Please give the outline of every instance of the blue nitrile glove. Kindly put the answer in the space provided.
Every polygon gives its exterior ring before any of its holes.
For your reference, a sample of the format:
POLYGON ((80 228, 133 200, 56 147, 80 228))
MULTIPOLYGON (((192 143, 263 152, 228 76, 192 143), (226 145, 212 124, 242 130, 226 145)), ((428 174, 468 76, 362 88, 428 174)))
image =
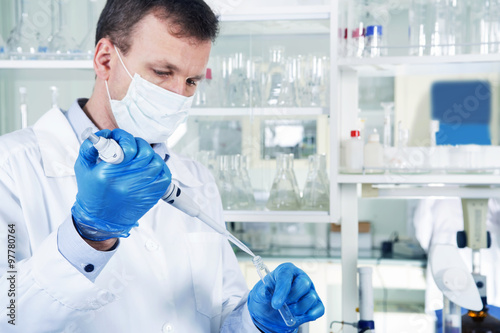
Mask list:
POLYGON ((248 298, 248 308, 254 323, 260 330, 267 333, 276 332, 295 332, 300 325, 307 322, 315 320, 323 315, 325 311, 324 306, 317 293, 311 280, 307 274, 297 267, 290 263, 283 263, 270 273, 272 274, 264 276, 265 284, 260 280, 250 292, 248 298), (291 327, 287 326, 278 311, 285 301, 297 322, 295 326, 291 327), (270 275, 274 278, 275 285, 271 282, 270 275))
POLYGON ((165 193, 171 181, 171 173, 162 158, 154 152, 150 145, 144 139, 136 138, 119 128, 112 131, 106 130, 99 131, 96 135, 115 139, 124 151, 124 160, 119 164, 110 164, 102 161, 98 163, 98 152, 89 140, 85 140, 81 146, 78 158, 75 164, 75 171, 78 189, 75 203, 72 208, 73 219, 78 231, 83 237, 91 240, 100 241, 117 237, 128 237, 131 228, 138 225, 138 220, 154 206, 165 193))

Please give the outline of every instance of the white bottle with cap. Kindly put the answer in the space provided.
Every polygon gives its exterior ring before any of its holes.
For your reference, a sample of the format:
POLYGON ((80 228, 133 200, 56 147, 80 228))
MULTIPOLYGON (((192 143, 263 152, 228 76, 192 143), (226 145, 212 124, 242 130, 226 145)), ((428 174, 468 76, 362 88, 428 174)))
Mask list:
POLYGON ((369 136, 368 141, 364 147, 364 161, 365 171, 368 173, 383 173, 384 162, 383 159, 383 148, 380 142, 380 137, 376 129, 374 129, 373 133, 369 136))
POLYGON ((363 148, 364 144, 362 138, 361 140, 360 131, 354 129, 351 133, 351 137, 345 144, 345 171, 348 173, 362 173, 363 169, 363 148))

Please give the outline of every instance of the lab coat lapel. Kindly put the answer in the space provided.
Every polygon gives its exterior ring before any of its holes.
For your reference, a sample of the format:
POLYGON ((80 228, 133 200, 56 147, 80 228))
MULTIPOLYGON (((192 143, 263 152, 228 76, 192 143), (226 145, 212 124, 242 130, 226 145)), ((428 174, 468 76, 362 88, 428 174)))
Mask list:
POLYGON ((53 108, 40 118, 32 128, 37 138, 39 144, 44 172, 47 177, 62 177, 75 175, 74 169, 74 165, 78 155, 79 145, 77 138, 71 126, 61 110, 57 108, 53 108))

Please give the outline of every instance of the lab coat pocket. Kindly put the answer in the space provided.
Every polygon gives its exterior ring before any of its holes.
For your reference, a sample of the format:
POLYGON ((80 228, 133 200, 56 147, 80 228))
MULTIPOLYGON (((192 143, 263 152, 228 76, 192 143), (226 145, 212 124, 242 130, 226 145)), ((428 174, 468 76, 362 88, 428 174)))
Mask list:
POLYGON ((197 311, 210 318, 221 314, 222 308, 222 284, 223 280, 222 271, 222 257, 221 236, 212 232, 196 232, 187 234, 189 259, 190 263, 197 311))

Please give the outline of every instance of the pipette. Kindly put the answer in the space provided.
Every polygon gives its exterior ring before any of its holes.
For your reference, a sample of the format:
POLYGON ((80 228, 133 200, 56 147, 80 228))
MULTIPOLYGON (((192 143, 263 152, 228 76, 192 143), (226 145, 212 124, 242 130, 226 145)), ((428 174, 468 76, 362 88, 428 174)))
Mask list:
MULTIPOLYGON (((233 235, 222 225, 218 223, 200 209, 202 208, 187 196, 182 194, 182 190, 172 182, 162 198, 166 202, 170 204, 188 215, 197 218, 217 232, 225 237, 243 251, 253 257, 253 262, 263 283, 264 283, 264 276, 270 274, 270 272, 260 256, 256 256, 249 248, 233 235)), ((123 159, 123 152, 116 140, 99 137, 92 133, 92 128, 88 128, 82 135, 82 139, 88 139, 93 143, 95 148, 99 151, 99 156, 103 161, 114 164, 119 164, 123 159)), ((297 322, 290 310, 285 302, 282 307, 278 310, 287 326, 294 326, 297 322)), ((271 274, 270 279, 275 283, 271 274)))
MULTIPOLYGON (((201 211, 201 208, 195 202, 185 195, 182 195, 182 190, 172 182, 162 198, 162 199, 173 206, 190 216, 197 218, 209 226, 218 233, 224 236, 243 251, 254 257, 256 257, 251 250, 232 234, 228 232, 226 228, 222 225, 213 220, 210 216, 201 211)), ((119 145, 115 140, 97 136, 93 132, 92 128, 87 128, 82 135, 83 140, 88 139, 92 142, 99 153, 99 157, 104 161, 113 164, 119 164, 124 160, 123 151, 119 145)))

